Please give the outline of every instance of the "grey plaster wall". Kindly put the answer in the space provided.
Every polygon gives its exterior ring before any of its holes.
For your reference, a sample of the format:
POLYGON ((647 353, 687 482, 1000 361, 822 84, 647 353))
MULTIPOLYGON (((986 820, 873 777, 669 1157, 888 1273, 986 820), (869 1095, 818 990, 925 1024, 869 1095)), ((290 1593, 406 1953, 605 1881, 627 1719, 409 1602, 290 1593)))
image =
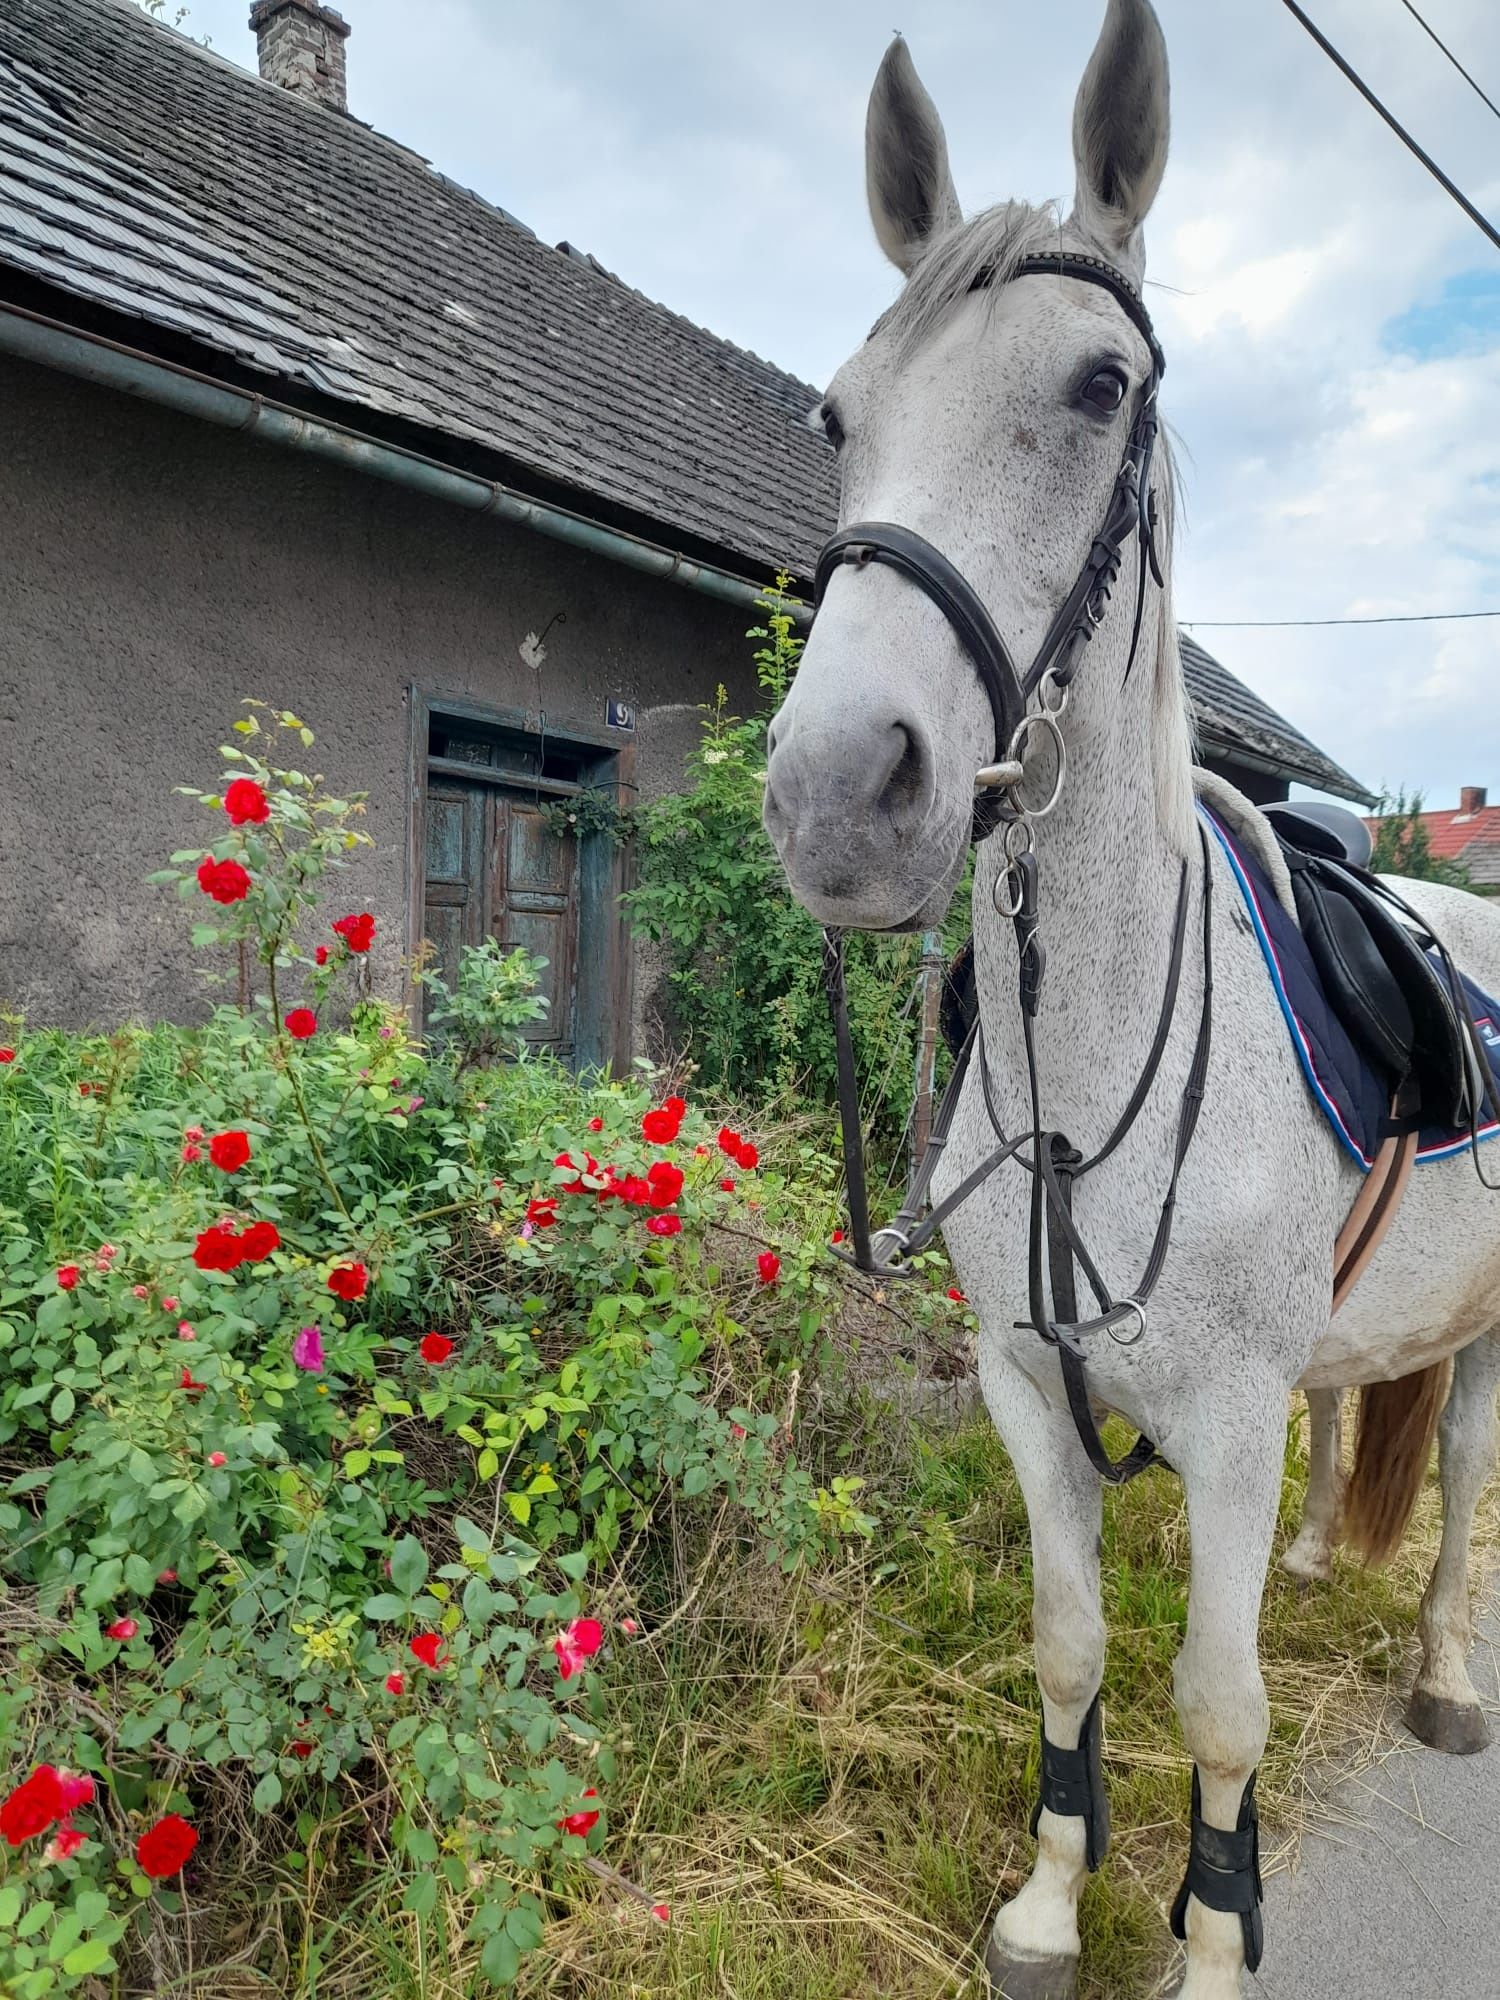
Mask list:
POLYGON ((639 705, 637 782, 648 795, 673 784, 695 735, 694 707, 724 681, 741 710, 755 698, 745 613, 539 538, 22 363, 5 363, 0 378, 0 1005, 21 1005, 34 1023, 111 1025, 132 1017, 194 1019, 208 1006, 176 899, 142 880, 173 851, 205 838, 207 815, 172 786, 216 781, 218 746, 245 695, 297 710, 319 734, 313 759, 335 787, 369 792, 368 827, 377 844, 349 872, 347 906, 374 910, 382 928, 372 967, 377 989, 398 993, 407 903, 407 688, 414 682, 443 695, 600 727, 610 695, 639 705), (561 612, 539 675, 522 662, 518 645, 561 612))

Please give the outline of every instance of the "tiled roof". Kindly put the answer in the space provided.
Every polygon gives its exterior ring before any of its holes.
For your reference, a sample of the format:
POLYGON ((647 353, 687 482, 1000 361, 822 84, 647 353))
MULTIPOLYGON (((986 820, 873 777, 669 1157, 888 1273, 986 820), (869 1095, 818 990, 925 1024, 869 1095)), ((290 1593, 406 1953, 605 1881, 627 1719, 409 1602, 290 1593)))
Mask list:
POLYGON ((0 262, 287 382, 499 453, 511 464, 769 570, 784 561, 807 570, 835 507, 832 453, 804 423, 817 391, 637 294, 587 260, 544 244, 517 221, 354 119, 268 83, 152 21, 127 0, 5 0, 0 10, 0 262))
POLYGON ((1467 866, 1467 850, 1473 846, 1500 845, 1500 805, 1487 805, 1474 812, 1455 810, 1424 811, 1421 816, 1432 856, 1439 859, 1464 859, 1467 866))
POLYGON ((1184 675, 1193 704, 1200 745, 1212 754, 1268 762, 1292 781, 1365 805, 1375 804, 1374 796, 1209 654, 1187 631, 1179 634, 1184 675))
MULTIPOLYGON (((0 263, 143 326, 138 341, 175 334, 243 369, 318 396, 499 455, 508 466, 719 552, 753 574, 784 564, 806 577, 837 513, 832 453, 804 422, 817 390, 641 296, 570 247, 549 248, 513 217, 443 177, 415 154, 347 116, 270 84, 150 20, 129 0, 5 0, 0 12, 0 263)), ((1203 745, 1212 754, 1247 755, 1315 788, 1373 803, 1351 778, 1184 634, 1181 651, 1203 745)))

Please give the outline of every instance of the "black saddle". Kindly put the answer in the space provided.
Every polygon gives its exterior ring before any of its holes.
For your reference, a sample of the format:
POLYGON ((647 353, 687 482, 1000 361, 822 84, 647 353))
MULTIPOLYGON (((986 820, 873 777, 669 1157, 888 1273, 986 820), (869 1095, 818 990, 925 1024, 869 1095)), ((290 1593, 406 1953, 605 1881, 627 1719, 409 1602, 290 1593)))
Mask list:
POLYGON ((1373 854, 1373 839, 1366 821, 1345 807, 1315 802, 1272 803, 1261 808, 1281 843, 1362 869, 1368 868, 1373 854))
MULTIPOLYGON (((1462 989, 1447 952, 1416 912, 1368 870, 1373 848, 1369 830, 1358 816, 1339 806, 1298 802, 1265 808, 1290 872, 1298 920, 1323 985, 1327 1001, 1362 1054, 1387 1081, 1398 1128, 1462 1130, 1480 1115, 1488 1081, 1462 989)), ((956 1056, 978 1014, 972 938, 959 950, 947 969, 940 1005, 940 1031, 956 1056)))
POLYGON ((1462 989, 1442 943, 1409 904, 1368 870, 1373 845, 1365 823, 1340 807, 1300 804, 1275 804, 1265 811, 1289 869, 1298 920, 1330 1005, 1361 1053, 1389 1082, 1398 1127, 1457 1130, 1471 1123, 1483 1104, 1486 1076, 1475 1060, 1475 1042, 1462 989))

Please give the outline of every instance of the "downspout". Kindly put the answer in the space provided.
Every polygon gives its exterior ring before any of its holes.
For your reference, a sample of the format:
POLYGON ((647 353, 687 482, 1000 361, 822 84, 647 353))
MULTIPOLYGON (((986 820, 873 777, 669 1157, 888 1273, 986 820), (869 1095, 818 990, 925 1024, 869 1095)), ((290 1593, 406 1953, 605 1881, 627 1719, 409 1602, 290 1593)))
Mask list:
MULTIPOLYGON (((234 431, 244 432, 460 507, 518 525, 645 573, 751 611, 761 607, 766 587, 482 477, 334 423, 312 417, 262 396, 12 306, 0 308, 0 351, 234 431)), ((799 605, 791 613, 798 624, 810 621, 810 609, 799 605)))

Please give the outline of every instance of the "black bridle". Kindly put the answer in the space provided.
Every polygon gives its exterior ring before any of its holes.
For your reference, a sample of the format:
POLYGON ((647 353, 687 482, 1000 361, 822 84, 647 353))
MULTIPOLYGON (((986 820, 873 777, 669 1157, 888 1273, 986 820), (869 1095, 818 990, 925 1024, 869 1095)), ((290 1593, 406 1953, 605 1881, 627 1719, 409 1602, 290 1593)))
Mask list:
POLYGON ((1156 515, 1151 476, 1164 357, 1139 292, 1121 272, 1094 256, 1062 251, 1021 261, 1011 276, 1052 275, 1089 282, 1110 292, 1145 339, 1152 359, 1103 523, 1024 676, 983 601, 959 570, 932 543, 897 523, 866 521, 836 531, 819 554, 814 604, 820 604, 832 574, 842 566, 886 565, 918 587, 936 605, 963 645, 987 695, 995 722, 994 758, 976 773, 975 841, 1004 826, 1006 903, 995 907, 1014 922, 1019 954, 1019 995, 1030 1096, 1031 1128, 1008 1138, 997 1114, 979 1018, 968 1032, 896 1220, 872 1238, 853 1051, 847 1014, 841 931, 825 931, 824 974, 835 1032, 839 1101, 851 1221, 849 1262, 870 1276, 901 1276, 948 1216, 1008 1159, 1032 1174, 1029 1243, 1029 1326, 1058 1351, 1068 1401, 1084 1449, 1102 1478, 1120 1484, 1155 1462, 1157 1449, 1144 1435, 1119 1462, 1111 1460, 1100 1437, 1085 1376, 1083 1341, 1100 1332, 1131 1346, 1147 1332, 1146 1306, 1166 1263, 1179 1181, 1203 1100, 1212 1025, 1211 870, 1203 835, 1203 995, 1195 1048, 1181 1102, 1170 1178, 1145 1270, 1132 1294, 1115 1301, 1072 1218, 1073 1188, 1117 1149, 1146 1103, 1165 1054, 1179 994, 1189 911, 1190 867, 1182 865, 1163 1005, 1143 1072, 1107 1141, 1087 1160, 1061 1132, 1043 1127, 1034 1030, 1047 960, 1039 932, 1037 867, 1030 823, 1054 804, 1066 770, 1058 721, 1090 638, 1102 624, 1130 537, 1139 540, 1137 596, 1126 679, 1133 665, 1142 623, 1147 573, 1163 582, 1154 544, 1156 515), (986 1109, 998 1147, 924 1218, 922 1211, 972 1060, 976 1055, 986 1109), (1031 732, 1039 726, 1054 737, 1060 761, 1053 795, 1044 808, 1028 808, 1020 796, 1031 732), (1093 1319, 1078 1318, 1076 1270, 1081 1269, 1100 1309, 1093 1319))

